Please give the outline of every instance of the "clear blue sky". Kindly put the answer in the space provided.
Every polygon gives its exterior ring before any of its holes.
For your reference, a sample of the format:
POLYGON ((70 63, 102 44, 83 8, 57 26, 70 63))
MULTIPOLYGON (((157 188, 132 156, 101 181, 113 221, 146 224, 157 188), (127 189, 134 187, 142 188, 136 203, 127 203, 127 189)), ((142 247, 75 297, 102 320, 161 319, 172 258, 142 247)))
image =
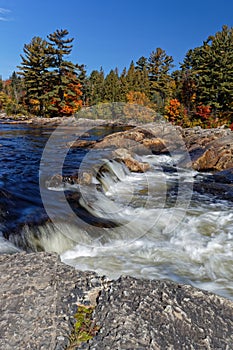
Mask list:
POLYGON ((210 35, 214 34, 221 29, 223 24, 233 27, 233 0, 197 0, 193 1, 181 0, 94 0, 69 0, 65 1, 57 0, 0 0, 0 43, 1 47, 0 62, 0 73, 3 79, 7 79, 21 62, 20 56, 23 52, 23 46, 31 41, 34 36, 39 36, 43 38, 57 29, 67 29, 71 36, 75 38, 73 51, 69 59, 75 63, 85 63, 89 72, 94 69, 99 69, 101 65, 106 73, 112 68, 119 67, 120 71, 125 67, 129 66, 131 60, 137 61, 139 57, 144 56, 148 57, 150 53, 158 47, 160 47, 173 57, 178 68, 188 49, 199 46, 210 35))

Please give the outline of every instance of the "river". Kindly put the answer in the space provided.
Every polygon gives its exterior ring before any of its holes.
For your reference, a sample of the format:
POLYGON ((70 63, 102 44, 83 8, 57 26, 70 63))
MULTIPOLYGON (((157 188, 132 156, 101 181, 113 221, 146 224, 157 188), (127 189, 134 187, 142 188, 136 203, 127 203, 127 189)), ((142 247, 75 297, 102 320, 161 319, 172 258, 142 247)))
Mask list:
MULTIPOLYGON (((45 250, 58 252, 64 262, 83 270, 93 270, 114 279, 125 273, 136 277, 154 279, 170 279, 182 283, 186 283, 233 299, 233 216, 232 201, 219 198, 217 194, 207 194, 194 190, 199 181, 207 181, 211 174, 199 173, 190 169, 177 168, 175 158, 168 155, 138 155, 138 160, 150 163, 150 169, 145 173, 132 173, 121 163, 110 158, 105 150, 91 150, 80 148, 66 148, 69 140, 64 133, 52 143, 45 145, 54 129, 20 124, 0 124, 0 220, 0 253, 11 253, 22 250, 33 251, 45 250), (81 166, 86 171, 90 168, 96 169, 90 184, 79 184, 68 177, 79 171, 81 166), (67 177, 67 182, 52 181, 53 176, 58 174, 62 157, 62 174, 67 177)), ((112 132, 111 128, 96 127, 83 133, 85 140, 95 140, 112 132)))

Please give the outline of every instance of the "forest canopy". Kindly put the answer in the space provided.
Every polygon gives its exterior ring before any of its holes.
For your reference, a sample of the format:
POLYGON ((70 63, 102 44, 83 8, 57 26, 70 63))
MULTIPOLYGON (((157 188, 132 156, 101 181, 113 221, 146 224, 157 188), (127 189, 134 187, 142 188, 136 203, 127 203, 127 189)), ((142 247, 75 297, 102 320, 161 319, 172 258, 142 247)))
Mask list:
POLYGON ((74 38, 70 38, 68 30, 57 30, 46 38, 34 37, 30 43, 24 45, 21 62, 17 72, 13 72, 11 77, 4 81, 0 78, 0 110, 10 115, 23 114, 33 116, 53 117, 73 115, 83 107, 87 107, 107 102, 123 102, 145 106, 166 117, 168 121, 185 127, 199 125, 206 127, 216 127, 224 124, 233 128, 233 28, 224 25, 221 31, 208 37, 201 46, 188 50, 178 70, 174 70, 173 57, 169 55, 161 48, 156 48, 146 57, 139 57, 136 62, 132 61, 129 67, 120 72, 118 68, 114 68, 106 74, 102 68, 93 71, 88 75, 84 64, 69 62, 68 57, 72 51, 74 38))

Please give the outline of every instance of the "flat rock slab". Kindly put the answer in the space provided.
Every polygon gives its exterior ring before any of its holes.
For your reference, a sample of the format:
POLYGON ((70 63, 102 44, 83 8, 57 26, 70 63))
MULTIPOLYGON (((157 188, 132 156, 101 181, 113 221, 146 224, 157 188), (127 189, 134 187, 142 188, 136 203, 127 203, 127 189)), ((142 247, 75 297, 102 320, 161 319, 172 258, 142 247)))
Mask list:
POLYGON ((101 286, 101 277, 97 277, 95 273, 77 271, 71 267, 60 262, 59 258, 56 254, 42 253, 23 254, 5 255, 0 255, 0 307, 1 311, 0 322, 0 350, 20 350, 29 349, 34 350, 38 349, 43 350, 65 349, 69 343, 69 339, 73 325, 72 315, 76 312, 78 303, 85 303, 86 296, 88 292, 101 286))
POLYGON ((56 254, 42 253, 24 254, 0 255, 0 262, 1 295, 0 304, 1 309, 0 326, 0 349, 9 350, 39 349, 50 350, 59 350, 67 348, 74 321, 73 317, 79 304, 88 304, 97 302, 93 317, 95 322, 100 328, 99 333, 91 340, 75 348, 77 349, 108 350, 135 349, 195 349, 233 349, 233 302, 210 293, 199 290, 190 286, 177 284, 170 281, 153 281, 138 279, 126 276, 114 281, 109 281, 93 272, 81 272, 60 262, 59 258, 56 254))
POLYGON ((156 281, 140 280, 125 276, 112 283, 108 291, 103 291, 100 296, 95 314, 95 320, 100 327, 100 331, 96 337, 90 342, 89 346, 83 347, 83 349, 94 349, 98 350, 105 349, 113 350, 122 349, 159 349, 163 350, 170 349, 212 349, 233 349, 233 303, 230 301, 207 292, 202 291, 187 285, 181 285, 168 281, 156 281))

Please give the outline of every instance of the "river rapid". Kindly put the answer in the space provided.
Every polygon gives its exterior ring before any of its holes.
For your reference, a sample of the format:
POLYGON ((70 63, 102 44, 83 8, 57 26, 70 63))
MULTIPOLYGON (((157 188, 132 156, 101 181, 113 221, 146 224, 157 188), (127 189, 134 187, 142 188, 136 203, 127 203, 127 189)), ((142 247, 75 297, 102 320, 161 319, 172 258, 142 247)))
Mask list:
MULTIPOLYGON (((139 278, 160 279, 168 279, 202 288, 233 299, 233 216, 232 201, 219 198, 217 193, 208 194, 196 190, 198 183, 212 181, 212 173, 199 173, 193 170, 177 166, 178 156, 147 154, 137 156, 138 160, 150 163, 150 169, 144 173, 131 173, 123 163, 111 158, 106 150, 89 150, 85 148, 66 148, 69 141, 64 133, 47 147, 47 154, 44 150, 47 141, 54 129, 50 127, 38 127, 20 124, 0 124, 0 158, 1 162, 0 175, 0 253, 11 253, 24 250, 31 251, 54 251, 60 254, 62 261, 78 269, 95 271, 115 279, 125 273, 139 278), (79 183, 71 175, 79 172, 81 166, 87 174, 89 168, 94 169, 92 178, 89 184, 79 183), (65 180, 60 182, 52 177, 60 170, 57 166, 63 156, 62 173, 65 180)), ((97 127, 82 133, 84 140, 96 140, 112 132, 112 128, 104 127, 97 127)))

